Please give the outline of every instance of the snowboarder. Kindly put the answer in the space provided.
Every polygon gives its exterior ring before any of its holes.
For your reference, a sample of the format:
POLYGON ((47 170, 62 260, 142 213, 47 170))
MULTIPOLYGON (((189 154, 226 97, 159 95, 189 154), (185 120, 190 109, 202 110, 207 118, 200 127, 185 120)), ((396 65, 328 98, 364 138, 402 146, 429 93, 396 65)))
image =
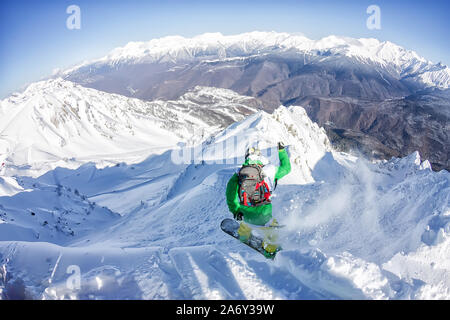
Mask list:
MULTIPOLYGON (((271 192, 275 189, 278 181, 290 172, 291 168, 288 154, 283 143, 279 141, 278 146, 278 152, 280 163, 279 167, 269 164, 267 159, 263 156, 258 148, 250 147, 247 151, 245 157, 245 161, 239 171, 232 176, 227 185, 226 193, 227 205, 236 220, 241 221, 238 231, 240 240, 244 242, 250 237, 252 229, 252 225, 260 226, 273 227, 278 225, 277 221, 272 216, 271 192)), ((275 239, 271 239, 270 235, 265 234, 263 243, 262 244, 266 252, 270 254, 274 253, 279 249, 275 239)))

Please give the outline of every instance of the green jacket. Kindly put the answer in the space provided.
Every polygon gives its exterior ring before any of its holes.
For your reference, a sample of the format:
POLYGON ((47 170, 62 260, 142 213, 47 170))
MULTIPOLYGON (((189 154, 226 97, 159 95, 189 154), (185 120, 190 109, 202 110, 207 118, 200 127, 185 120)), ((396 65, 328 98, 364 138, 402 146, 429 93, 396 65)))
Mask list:
MULTIPOLYGON (((254 207, 250 207, 242 205, 240 203, 238 191, 239 187, 238 182, 238 175, 236 172, 227 183, 226 196, 228 208, 233 214, 242 213, 244 221, 252 224, 263 225, 267 223, 272 217, 272 203, 254 207)), ((273 166, 273 171, 268 168, 264 167, 263 171, 265 172, 268 177, 270 183, 269 186, 274 185, 276 181, 287 175, 291 171, 291 167, 288 154, 286 150, 282 148, 279 152, 280 167, 273 166), (272 171, 273 174, 267 174, 267 171, 272 171)))

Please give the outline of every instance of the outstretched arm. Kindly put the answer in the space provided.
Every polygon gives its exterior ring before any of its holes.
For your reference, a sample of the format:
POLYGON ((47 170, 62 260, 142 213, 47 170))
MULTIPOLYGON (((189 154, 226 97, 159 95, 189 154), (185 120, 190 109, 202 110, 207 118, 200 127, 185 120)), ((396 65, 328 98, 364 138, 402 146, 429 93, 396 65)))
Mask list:
POLYGON ((283 144, 279 143, 278 148, 279 157, 280 165, 275 175, 275 181, 279 180, 280 179, 286 175, 291 171, 291 166, 288 154, 286 150, 285 149, 283 144))
POLYGON ((238 213, 240 205, 240 202, 238 192, 239 185, 238 184, 238 175, 235 173, 228 182, 226 190, 226 198, 228 207, 230 211, 234 214, 238 213))

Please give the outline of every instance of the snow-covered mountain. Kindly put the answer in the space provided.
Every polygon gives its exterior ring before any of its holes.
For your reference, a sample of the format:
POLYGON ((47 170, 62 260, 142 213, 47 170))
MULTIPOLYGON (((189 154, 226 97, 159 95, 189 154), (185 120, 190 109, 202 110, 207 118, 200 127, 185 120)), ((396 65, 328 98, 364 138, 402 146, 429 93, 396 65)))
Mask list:
POLYGON ((97 60, 85 62, 61 73, 67 77, 83 68, 101 68, 105 66, 117 67, 123 64, 162 63, 183 63, 201 60, 208 62, 239 59, 276 53, 280 54, 285 53, 306 55, 311 59, 327 60, 331 56, 343 56, 353 59, 359 63, 372 65, 388 73, 396 79, 406 79, 419 82, 426 86, 448 88, 450 83, 450 68, 439 63, 434 64, 410 50, 405 49, 389 41, 382 41, 372 38, 365 38, 357 39, 332 35, 318 40, 311 40, 304 36, 286 33, 266 32, 253 32, 236 35, 228 36, 217 33, 209 33, 190 38, 186 38, 179 36, 172 36, 151 40, 147 42, 130 42, 126 46, 115 49, 106 56, 97 60))
MULTIPOLYGON (((450 299, 449 212, 450 176, 447 171, 433 172, 428 161, 421 161, 417 152, 405 158, 373 163, 332 149, 324 130, 310 120, 303 108, 297 106, 281 107, 270 114, 260 110, 223 129, 210 128, 208 137, 196 136, 192 144, 175 144, 164 152, 155 152, 137 163, 121 163, 102 168, 93 161, 76 168, 55 168, 38 177, 24 176, 28 168, 18 167, 15 175, 0 181, 2 190, 8 190, 8 194, 0 197, 0 293, 3 298, 66 299, 395 299, 450 299), (272 162, 277 163, 276 142, 283 141, 287 144, 293 171, 281 180, 273 196, 274 214, 285 227, 280 233, 283 249, 272 262, 222 232, 219 227, 220 221, 230 215, 226 206, 225 193, 227 181, 242 162, 246 147, 256 141, 272 162), (81 281, 76 281, 77 269, 81 281)), ((203 96, 212 95, 220 101, 244 99, 225 91, 202 88, 203 96)), ((61 82, 70 92, 100 93, 61 82)), ((164 119, 156 117, 152 125, 141 132, 163 128, 164 119)), ((196 92, 183 97, 191 101, 204 101, 196 92)), ((137 101, 113 95, 121 103, 128 101, 138 105, 137 101)), ((31 117, 28 125, 39 124, 41 117, 31 117)), ((77 120, 75 115, 69 122, 60 121, 60 129, 77 120)), ((118 127, 130 118, 117 116, 118 127)), ((50 110, 61 110, 55 102, 50 110)), ((179 124, 174 133, 186 128, 179 124)), ((159 139, 156 135, 149 143, 159 139)))
POLYGON ((74 83, 60 79, 54 79, 31 84, 23 93, 14 95, 0 102, 0 153, 5 160, 7 174, 13 174, 19 166, 28 166, 38 174, 60 165, 75 167, 90 160, 106 164, 143 159, 151 153, 160 152, 173 148, 179 142, 193 143, 216 132, 258 110, 260 103, 254 98, 241 96, 229 90, 216 88, 196 87, 175 101, 157 101, 147 102, 83 87, 74 83))
POLYGON ((441 133, 448 131, 450 103, 449 96, 450 68, 440 63, 434 63, 412 51, 388 41, 331 36, 318 40, 312 40, 302 36, 285 33, 265 32, 251 32, 232 36, 225 36, 219 33, 210 33, 191 38, 174 36, 143 42, 132 42, 100 59, 86 62, 73 68, 59 72, 59 76, 91 88, 146 100, 161 99, 176 99, 197 85, 230 89, 240 94, 257 98, 263 103, 261 109, 270 112, 282 105, 299 105, 304 106, 310 118, 321 126, 326 125, 349 144, 360 145, 362 149, 370 150, 379 145, 377 155, 385 159, 395 156, 405 156, 417 150, 423 158, 429 159, 434 170, 450 169, 448 138, 441 133))

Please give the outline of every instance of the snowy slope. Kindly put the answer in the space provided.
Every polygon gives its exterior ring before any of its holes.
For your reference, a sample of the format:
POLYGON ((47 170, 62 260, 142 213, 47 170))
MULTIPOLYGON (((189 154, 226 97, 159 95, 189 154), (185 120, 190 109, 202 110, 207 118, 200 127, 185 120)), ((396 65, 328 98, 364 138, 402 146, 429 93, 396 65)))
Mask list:
MULTIPOLYGON (((251 32, 235 35, 226 36, 219 33, 207 33, 191 38, 186 38, 179 36, 170 36, 145 42, 130 42, 126 46, 114 49, 105 57, 92 61, 87 61, 82 64, 58 73, 59 76, 67 77, 75 74, 82 68, 109 66, 115 67, 124 64, 157 63, 176 63, 197 61, 202 60, 212 62, 246 58, 276 53, 293 53, 309 55, 313 59, 325 60, 329 57, 345 56, 357 63, 369 65, 373 68, 383 70, 396 79, 405 79, 420 83, 426 87, 448 88, 450 83, 450 68, 439 63, 435 64, 420 56, 415 52, 404 48, 388 41, 382 41, 372 38, 364 38, 358 39, 331 35, 318 40, 313 40, 301 35, 272 32, 251 32)), ((90 79, 84 79, 88 84, 90 79)))
POLYGON ((73 168, 90 161, 105 165, 122 161, 140 161, 150 154, 170 149, 180 142, 191 142, 216 132, 256 111, 257 102, 252 98, 240 96, 229 90, 201 87, 196 87, 176 101, 156 101, 148 102, 86 88, 63 79, 54 79, 31 84, 24 93, 15 95, 0 102, 0 153, 6 164, 6 174, 11 175, 29 165, 30 173, 36 175, 58 166, 69 166, 73 168))
MULTIPOLYGON (((397 299, 450 298, 449 214, 450 174, 446 171, 432 172, 427 160, 422 162, 416 153, 402 159, 373 163, 331 150, 324 131, 311 121, 301 107, 280 108, 270 115, 261 111, 235 123, 195 146, 178 147, 159 154, 154 154, 137 164, 120 164, 104 168, 88 163, 76 169, 55 169, 38 178, 24 177, 17 179, 19 186, 28 191, 0 198, 0 211, 9 213, 0 225, 10 232, 8 238, 0 242, 0 287, 4 298, 74 299, 397 299), (225 188, 228 180, 241 163, 245 147, 256 140, 260 141, 260 146, 271 160, 276 163, 276 142, 283 141, 287 144, 293 167, 292 173, 281 181, 273 196, 274 214, 286 226, 280 234, 284 248, 273 261, 269 261, 220 231, 219 226, 221 219, 230 216, 225 203, 225 188), (40 215, 17 218, 30 207, 35 207, 29 203, 47 189, 51 199, 67 196, 68 201, 80 200, 70 206, 80 208, 95 202, 100 220, 93 219, 79 225, 80 231, 73 234, 52 231, 44 241, 14 232, 14 228, 23 227, 42 234, 44 226, 31 223, 55 205, 52 201, 40 204, 40 215), (81 271, 80 287, 73 286, 74 269, 81 271)), ((69 213, 66 217, 74 220, 83 214, 77 209, 77 214, 69 213)))

